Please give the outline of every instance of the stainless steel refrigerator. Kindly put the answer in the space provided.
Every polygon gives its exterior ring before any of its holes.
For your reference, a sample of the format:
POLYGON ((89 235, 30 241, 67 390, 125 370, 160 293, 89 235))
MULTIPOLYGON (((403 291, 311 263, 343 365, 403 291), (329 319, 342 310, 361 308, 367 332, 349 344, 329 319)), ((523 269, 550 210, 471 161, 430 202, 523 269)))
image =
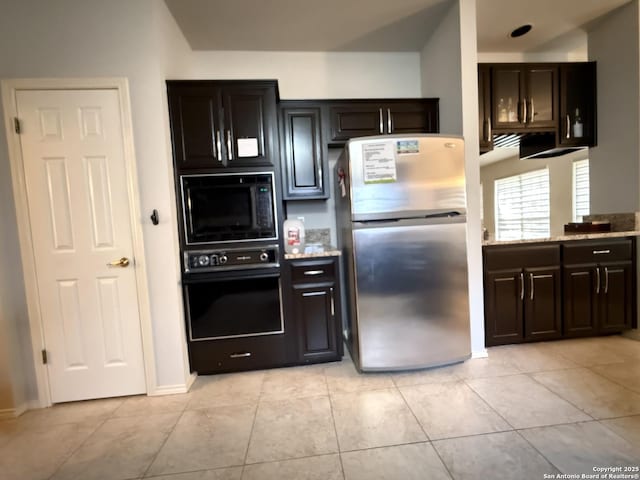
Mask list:
POLYGON ((365 137, 350 140, 336 163, 336 205, 339 246, 344 254, 346 305, 345 337, 355 364, 362 371, 396 371, 444 365, 470 358, 470 342, 466 242, 466 205, 464 163, 464 144, 462 138, 420 134, 365 137))

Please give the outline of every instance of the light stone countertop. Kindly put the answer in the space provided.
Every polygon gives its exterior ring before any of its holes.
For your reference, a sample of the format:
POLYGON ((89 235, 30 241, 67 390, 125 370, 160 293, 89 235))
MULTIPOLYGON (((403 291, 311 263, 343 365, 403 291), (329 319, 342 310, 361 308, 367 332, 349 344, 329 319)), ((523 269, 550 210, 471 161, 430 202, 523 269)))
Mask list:
POLYGON ((640 230, 634 230, 630 231, 611 232, 593 233, 584 233, 578 234, 562 235, 544 238, 513 240, 500 241, 492 240, 483 241, 483 246, 504 245, 510 245, 532 243, 557 242, 562 241, 587 240, 592 239, 601 239, 625 237, 636 236, 640 236, 640 230))
POLYGON ((305 252, 295 254, 293 253, 285 253, 284 258, 286 259, 284 260, 303 259, 332 256, 341 256, 341 251, 332 246, 323 246, 321 251, 315 251, 311 253, 303 253, 305 252))

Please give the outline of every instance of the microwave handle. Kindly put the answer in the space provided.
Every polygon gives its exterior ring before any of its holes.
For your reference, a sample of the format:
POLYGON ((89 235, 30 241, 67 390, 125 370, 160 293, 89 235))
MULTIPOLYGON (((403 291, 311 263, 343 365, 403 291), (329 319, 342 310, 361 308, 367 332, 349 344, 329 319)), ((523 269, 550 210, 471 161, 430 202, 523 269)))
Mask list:
POLYGON ((232 141, 231 130, 227 130, 227 150, 228 160, 233 160, 234 158, 232 147, 232 141))

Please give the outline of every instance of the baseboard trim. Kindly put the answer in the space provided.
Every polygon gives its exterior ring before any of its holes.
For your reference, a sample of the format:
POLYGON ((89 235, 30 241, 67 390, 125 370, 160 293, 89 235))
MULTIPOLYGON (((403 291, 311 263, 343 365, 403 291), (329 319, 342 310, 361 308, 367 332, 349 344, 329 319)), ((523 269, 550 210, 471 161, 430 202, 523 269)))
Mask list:
POLYGON ((640 330, 638 329, 632 329, 634 330, 625 331, 623 334, 624 337, 635 340, 640 340, 640 330))
POLYGON ((153 392, 148 392, 147 396, 159 396, 186 393, 188 392, 195 381, 197 377, 197 373, 192 373, 187 379, 185 384, 170 385, 162 386, 157 386, 153 392))
POLYGON ((488 358, 488 352, 486 348, 484 348, 484 349, 472 351, 472 356, 470 357, 475 359, 478 358, 488 358))
POLYGON ((24 413, 29 409, 37 408, 26 402, 14 408, 4 409, 0 409, 0 420, 4 420, 13 419, 18 417, 24 413))

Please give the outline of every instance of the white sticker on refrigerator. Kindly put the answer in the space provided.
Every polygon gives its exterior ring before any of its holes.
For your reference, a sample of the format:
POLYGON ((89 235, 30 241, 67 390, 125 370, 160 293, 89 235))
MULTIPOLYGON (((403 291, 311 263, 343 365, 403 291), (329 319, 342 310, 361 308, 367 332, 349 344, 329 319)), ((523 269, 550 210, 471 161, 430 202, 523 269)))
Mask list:
POLYGON ((395 151, 395 145, 393 141, 369 143, 363 144, 363 168, 364 184, 392 183, 397 181, 395 151))

